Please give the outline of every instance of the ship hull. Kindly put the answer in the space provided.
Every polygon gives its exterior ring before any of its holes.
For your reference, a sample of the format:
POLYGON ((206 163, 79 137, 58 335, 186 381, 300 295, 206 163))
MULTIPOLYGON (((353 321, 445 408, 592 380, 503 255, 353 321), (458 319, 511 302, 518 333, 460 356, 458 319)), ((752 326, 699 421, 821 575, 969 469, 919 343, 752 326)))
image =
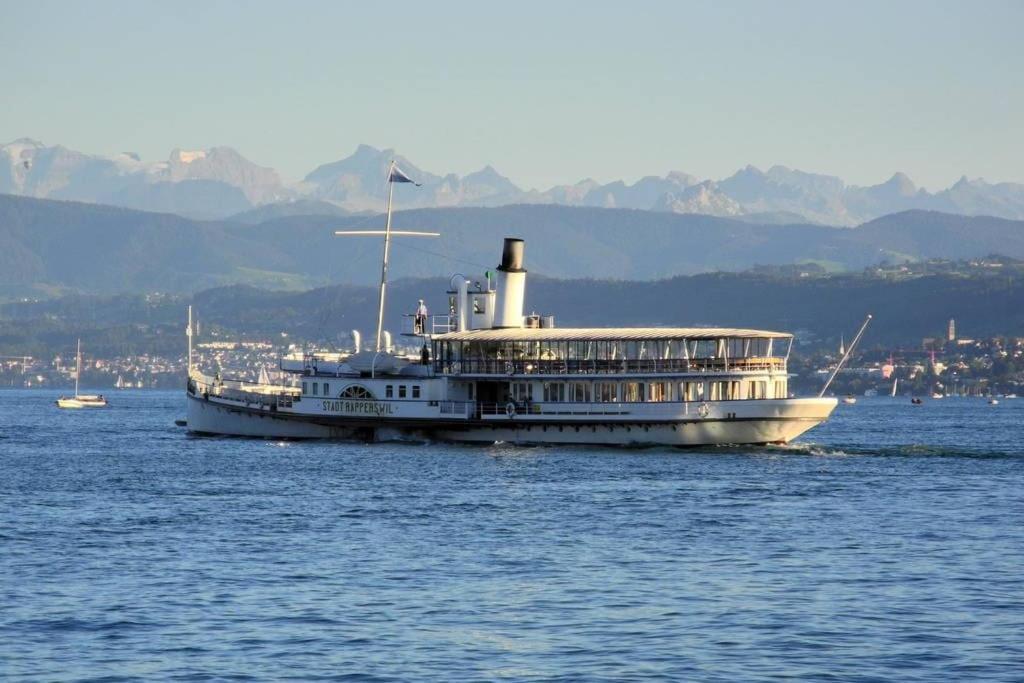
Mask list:
POLYGON ((344 425, 334 425, 293 417, 278 417, 264 412, 217 404, 206 399, 189 395, 187 399, 187 428, 189 432, 201 435, 234 436, 276 439, 353 439, 357 437, 356 430, 344 425))
POLYGON ((90 399, 68 398, 63 397, 56 400, 56 406, 62 409, 77 409, 100 408, 107 406, 107 402, 102 399, 90 399))
POLYGON ((793 399, 743 402, 745 406, 715 405, 706 417, 686 416, 670 419, 659 418, 645 419, 638 415, 627 420, 601 421, 582 419, 534 419, 524 416, 486 420, 456 421, 358 419, 312 415, 272 413, 256 408, 218 403, 198 395, 188 395, 187 429, 194 434, 250 437, 272 439, 327 439, 373 441, 432 441, 482 443, 508 442, 527 445, 564 444, 627 446, 700 446, 724 444, 741 444, 745 445, 787 443, 827 419, 836 405, 836 399, 793 399))

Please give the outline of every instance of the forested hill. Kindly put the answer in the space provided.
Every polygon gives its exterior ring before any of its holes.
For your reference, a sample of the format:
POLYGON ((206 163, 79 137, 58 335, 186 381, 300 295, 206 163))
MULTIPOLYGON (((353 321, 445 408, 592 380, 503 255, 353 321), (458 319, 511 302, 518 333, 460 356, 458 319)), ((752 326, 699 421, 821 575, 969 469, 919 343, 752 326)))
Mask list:
MULTIPOLYGON (((395 277, 423 277, 480 272, 497 264, 503 236, 525 237, 529 272, 550 277, 651 280, 701 272, 742 270, 758 264, 816 262, 834 269, 857 269, 882 261, 934 257, 965 258, 997 253, 1024 259, 1024 222, 913 211, 887 216, 855 228, 762 224, 706 216, 645 211, 540 205, 522 205, 493 208, 427 209, 396 213, 394 227, 435 230, 443 234, 439 240, 396 239, 391 271, 395 277)), ((0 195, 0 295, 11 296, 69 291, 110 294, 121 292, 193 292, 220 285, 251 284, 268 288, 297 290, 330 283, 367 284, 376 281, 379 266, 380 240, 332 236, 337 228, 382 228, 381 216, 310 216, 277 218, 258 224, 194 221, 169 214, 147 213, 105 206, 0 195)))
MULTIPOLYGON (((965 274, 953 271, 914 277, 892 277, 867 274, 832 277, 785 277, 770 273, 706 274, 643 282, 597 280, 569 281, 532 277, 527 285, 527 310, 555 314, 558 326, 636 326, 715 325, 762 328, 796 332, 801 344, 836 346, 841 333, 850 336, 868 312, 876 316, 864 344, 917 347, 924 336, 942 337, 949 319, 954 317, 962 337, 1024 336, 1024 278, 1018 266, 991 269, 992 274, 965 274)), ((173 353, 182 348, 185 305, 193 302, 207 340, 216 330, 227 336, 282 340, 282 331, 293 341, 314 340, 348 345, 349 330, 360 329, 366 335, 375 324, 376 292, 372 287, 338 286, 299 292, 266 291, 247 286, 232 286, 204 291, 192 297, 124 295, 112 297, 70 296, 50 301, 0 305, 0 354, 44 354, 52 349, 72 345, 78 334, 96 354, 153 351, 173 353)), ((402 312, 411 312, 418 298, 424 297, 433 313, 447 311, 446 278, 400 281, 389 288, 388 328, 398 331, 402 312)))

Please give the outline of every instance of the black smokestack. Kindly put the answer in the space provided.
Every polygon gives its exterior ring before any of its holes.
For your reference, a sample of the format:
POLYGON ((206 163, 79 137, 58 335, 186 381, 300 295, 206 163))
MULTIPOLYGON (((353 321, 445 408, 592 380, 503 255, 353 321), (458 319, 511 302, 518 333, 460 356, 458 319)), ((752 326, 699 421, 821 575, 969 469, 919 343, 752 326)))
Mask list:
POLYGON ((497 269, 506 272, 525 272, 523 267, 524 257, 524 240, 516 238, 505 238, 503 246, 502 260, 497 269))

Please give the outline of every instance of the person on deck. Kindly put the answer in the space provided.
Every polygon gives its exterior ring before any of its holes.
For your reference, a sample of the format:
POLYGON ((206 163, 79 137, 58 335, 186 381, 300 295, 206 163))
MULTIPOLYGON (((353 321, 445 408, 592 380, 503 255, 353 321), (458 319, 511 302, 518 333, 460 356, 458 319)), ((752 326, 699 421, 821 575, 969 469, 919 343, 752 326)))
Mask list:
POLYGON ((418 334, 424 334, 426 330, 426 322, 428 314, 428 311, 423 299, 418 299, 418 307, 415 314, 415 332, 418 334))

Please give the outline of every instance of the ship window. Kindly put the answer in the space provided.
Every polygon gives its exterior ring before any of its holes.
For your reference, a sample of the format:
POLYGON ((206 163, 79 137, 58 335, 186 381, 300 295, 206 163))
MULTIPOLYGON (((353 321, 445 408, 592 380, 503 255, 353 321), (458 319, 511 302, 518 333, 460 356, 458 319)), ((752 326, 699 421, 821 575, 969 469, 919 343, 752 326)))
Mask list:
POLYGON ((394 393, 394 389, 393 385, 386 385, 385 390, 385 397, 388 398, 393 398, 394 393))
POLYGON ((484 314, 485 312, 485 300, 483 296, 473 296, 473 313, 477 315, 484 314))
POLYGON ((407 389, 406 385, 399 385, 398 390, 398 397, 401 398, 406 398, 407 394, 407 389))
POLYGON ((624 386, 624 402, 643 402, 645 399, 645 384, 641 382, 626 382, 624 386))
POLYGON ((649 400, 653 402, 662 402, 670 400, 670 395, 669 384, 666 382, 651 382, 649 385, 649 400))
POLYGON ((730 400, 739 400, 743 398, 742 393, 741 395, 742 384, 739 380, 729 382, 729 392, 727 398, 730 400))
POLYGON ((518 382, 511 385, 513 400, 520 402, 528 401, 532 401, 532 384, 528 382, 518 382))
POLYGON ((419 385, 415 385, 413 386, 412 387, 412 398, 416 399, 420 398, 421 387, 419 385))
POLYGON ((618 397, 617 384, 613 382, 601 382, 596 384, 595 383, 594 399, 595 401, 604 402, 618 402, 618 397))
POLYGON ((302 384, 302 393, 307 395, 308 391, 308 387, 307 382, 303 381, 302 384))
POLYGON ((313 382, 312 386, 313 388, 311 393, 315 396, 319 394, 319 383, 317 382, 313 382))
POLYGON ((766 398, 767 390, 767 381, 755 381, 750 383, 749 387, 750 389, 750 399, 762 399, 766 398))
POLYGON ((329 383, 324 382, 323 387, 323 395, 326 396, 330 396, 330 394, 329 383))
POLYGON ((571 384, 571 395, 570 400, 574 402, 590 402, 590 388, 589 383, 581 382, 575 382, 571 384))
POLYGON ((698 401, 703 399, 705 390, 703 382, 695 381, 688 381, 683 383, 683 392, 684 400, 689 401, 698 401))
POLYGON ((468 384, 468 399, 473 401, 474 397, 474 385, 475 384, 472 383, 468 384))
POLYGON ((774 382, 774 398, 786 398, 786 382, 783 380, 778 380, 774 382))
POLYGON ((549 402, 563 402, 565 399, 565 384, 554 382, 544 382, 544 401, 549 402))

